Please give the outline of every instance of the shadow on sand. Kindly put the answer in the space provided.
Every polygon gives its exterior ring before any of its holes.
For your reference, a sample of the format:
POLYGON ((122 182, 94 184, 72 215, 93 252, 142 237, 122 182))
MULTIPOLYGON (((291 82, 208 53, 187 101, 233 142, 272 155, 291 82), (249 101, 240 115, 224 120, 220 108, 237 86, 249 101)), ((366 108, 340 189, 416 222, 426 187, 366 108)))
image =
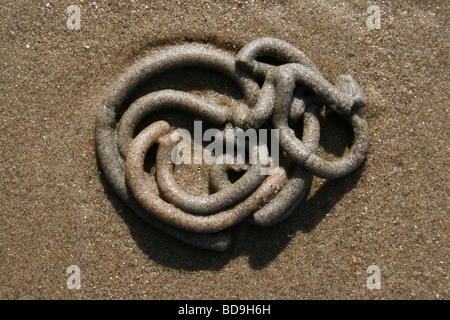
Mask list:
MULTIPOLYGON (((114 192, 102 174, 100 179, 108 199, 117 212, 128 226, 131 234, 140 248, 149 258, 169 267, 186 270, 219 270, 229 261, 239 256, 248 255, 251 268, 258 269, 263 268, 273 261, 276 257, 294 238, 288 236, 298 232, 305 233, 312 231, 326 216, 336 203, 348 192, 354 188, 364 169, 363 165, 350 175, 340 179, 325 181, 316 192, 303 200, 289 218, 277 225, 265 228, 244 223, 230 229, 232 240, 231 248, 225 252, 220 253, 194 247, 179 241, 154 227, 134 213, 114 192)), ((302 237, 298 233, 296 237, 302 237)))

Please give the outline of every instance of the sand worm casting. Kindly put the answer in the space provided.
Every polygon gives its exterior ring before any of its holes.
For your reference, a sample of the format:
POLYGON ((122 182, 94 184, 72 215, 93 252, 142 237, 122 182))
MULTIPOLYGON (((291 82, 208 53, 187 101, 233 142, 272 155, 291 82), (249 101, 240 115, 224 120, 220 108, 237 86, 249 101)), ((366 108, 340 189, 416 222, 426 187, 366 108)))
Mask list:
MULTIPOLYGON (((281 222, 295 210, 308 191, 313 175, 327 179, 341 178, 362 165, 369 147, 369 137, 367 123, 360 110, 365 104, 365 98, 360 88, 351 76, 340 76, 333 85, 325 79, 311 60, 300 50, 281 40, 263 37, 246 45, 236 55, 202 44, 185 44, 171 47, 147 57, 132 67, 112 86, 98 111, 96 123, 96 139, 98 158, 107 180, 117 194, 133 210, 156 227, 182 241, 196 246, 218 251, 226 250, 232 241, 228 228, 244 222, 267 226, 281 222), (189 113, 219 128, 259 129, 263 126, 278 130, 280 158, 277 166, 273 166, 274 161, 239 164, 219 163, 210 166, 209 176, 210 194, 194 195, 178 183, 174 173, 175 164, 171 156, 178 139, 174 134, 175 128, 163 120, 152 121, 146 128, 136 133, 143 119, 152 119, 152 113, 167 109, 189 113), (198 72, 207 69, 224 75, 236 84, 242 94, 241 100, 228 106, 214 102, 194 93, 170 88, 153 91, 131 101, 132 92, 144 83, 151 81, 161 74, 188 67, 198 68, 198 72), (354 137, 352 145, 338 160, 328 160, 318 154, 320 132, 319 113, 323 108, 338 114, 350 123, 354 137), (145 156, 152 147, 156 147, 155 176, 156 184, 150 181, 144 167, 145 156), (241 171, 242 175, 233 183, 227 175, 230 170, 241 171), (301 135, 294 131, 293 125, 302 126, 301 135), (271 167, 271 175, 261 174, 266 167, 271 167)), ((257 145, 256 152, 264 146, 257 145)))

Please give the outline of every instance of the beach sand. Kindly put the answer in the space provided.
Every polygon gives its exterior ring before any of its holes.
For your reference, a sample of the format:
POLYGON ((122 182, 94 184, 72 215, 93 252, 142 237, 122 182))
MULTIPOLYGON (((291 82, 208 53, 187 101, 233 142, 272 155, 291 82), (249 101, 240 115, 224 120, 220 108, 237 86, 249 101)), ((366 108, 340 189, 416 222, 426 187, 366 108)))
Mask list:
MULTIPOLYGON (((0 299, 449 299, 448 180, 449 9, 445 1, 291 1, 211 1, 42 1, 0 2, 0 66, 0 139, 1 147, 0 180, 0 299), (211 252, 185 244, 147 224, 124 204, 107 184, 97 161, 95 146, 95 116, 106 90, 129 66, 161 46, 196 41, 235 52, 250 41, 267 36, 283 39, 303 51, 332 84, 340 74, 351 74, 363 88, 369 103, 363 111, 370 129, 371 144, 366 163, 355 172, 341 179, 327 181, 315 177, 308 196, 288 219, 276 226, 265 228, 244 224, 233 229, 233 246, 224 253, 211 252), (69 4, 81 7, 81 30, 69 30, 66 23, 69 4), (68 289, 66 269, 72 265, 79 266, 81 281, 80 289, 68 289), (367 268, 375 264, 380 270, 381 288, 372 290, 367 287, 367 268), (366 22, 370 15, 367 10, 373 3, 381 9, 381 29, 369 29, 366 22)), ((333 136, 343 127, 329 123, 324 128, 323 148, 331 150, 344 143, 333 136)), ((191 175, 179 175, 183 183, 204 188, 205 176, 192 170, 191 175)))

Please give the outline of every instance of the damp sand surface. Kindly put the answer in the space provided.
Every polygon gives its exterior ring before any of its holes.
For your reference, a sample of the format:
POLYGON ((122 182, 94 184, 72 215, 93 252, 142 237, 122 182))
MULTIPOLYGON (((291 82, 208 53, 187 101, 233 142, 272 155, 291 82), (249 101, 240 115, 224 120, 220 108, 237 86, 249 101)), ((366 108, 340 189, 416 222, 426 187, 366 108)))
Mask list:
MULTIPOLYGON (((0 207, 0 299, 448 299, 449 256, 448 235, 448 111, 449 11, 446 1, 378 1, 381 14, 381 29, 369 29, 366 22, 371 1, 253 1, 195 1, 81 1, 81 30, 67 30, 67 8, 74 1, 14 2, 0 4, 0 58, 2 69, 0 77, 0 207), (364 166, 349 176, 336 180, 314 179, 307 197, 287 220, 276 226, 265 228, 244 224, 232 229, 233 246, 224 253, 211 252, 184 244, 145 223, 120 201, 105 181, 97 161, 95 147, 95 116, 106 89, 123 72, 142 57, 166 45, 198 41, 236 53, 246 43, 261 37, 275 37, 286 41, 303 51, 332 84, 340 74, 350 74, 364 89, 369 103, 363 112, 367 119, 371 138, 370 150, 364 166), (380 268, 381 290, 367 289, 367 268, 373 264, 380 268), (68 290, 66 268, 77 265, 81 273, 81 289, 68 290)), ((338 154, 346 142, 340 135, 346 130, 331 117, 323 120, 322 151, 338 154)), ((201 194, 207 191, 207 175, 198 165, 175 169, 180 183, 201 194)), ((233 90, 218 79, 209 95, 218 101, 233 90)), ((195 75, 180 82, 200 83, 203 78, 195 75)), ((178 120, 174 114, 163 115, 178 120)))

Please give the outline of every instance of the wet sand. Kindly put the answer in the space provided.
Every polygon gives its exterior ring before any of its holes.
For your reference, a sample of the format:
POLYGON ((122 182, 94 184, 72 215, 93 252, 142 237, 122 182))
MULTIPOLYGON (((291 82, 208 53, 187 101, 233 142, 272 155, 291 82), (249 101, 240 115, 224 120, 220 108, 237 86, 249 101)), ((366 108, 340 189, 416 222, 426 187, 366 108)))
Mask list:
MULTIPOLYGON (((369 29, 366 22, 371 1, 254 1, 218 3, 214 1, 78 1, 0 3, 1 74, 0 79, 1 141, 0 292, 0 299, 449 299, 448 190, 448 111, 449 11, 445 1, 377 1, 382 13, 380 29, 369 29), (332 84, 340 74, 351 74, 364 89, 370 104, 363 110, 370 128, 371 146, 365 165, 345 178, 327 181, 316 177, 307 198, 287 220, 276 226, 264 228, 244 224, 234 228, 232 248, 224 253, 211 252, 184 244, 147 224, 122 203, 105 181, 96 158, 95 143, 95 116, 106 89, 128 67, 152 51, 165 45, 197 41, 235 52, 250 41, 265 36, 283 39, 305 52, 332 84), (74 3, 81 7, 81 30, 67 30, 67 6, 74 3), (81 270, 81 289, 68 290, 66 268, 76 264, 81 270), (381 290, 367 289, 367 268, 373 264, 380 268, 381 290)), ((332 152, 346 144, 334 135, 343 126, 324 119, 323 151, 332 152)), ((205 176, 191 167, 178 174, 181 183, 195 185, 200 192, 205 190, 205 176)))

